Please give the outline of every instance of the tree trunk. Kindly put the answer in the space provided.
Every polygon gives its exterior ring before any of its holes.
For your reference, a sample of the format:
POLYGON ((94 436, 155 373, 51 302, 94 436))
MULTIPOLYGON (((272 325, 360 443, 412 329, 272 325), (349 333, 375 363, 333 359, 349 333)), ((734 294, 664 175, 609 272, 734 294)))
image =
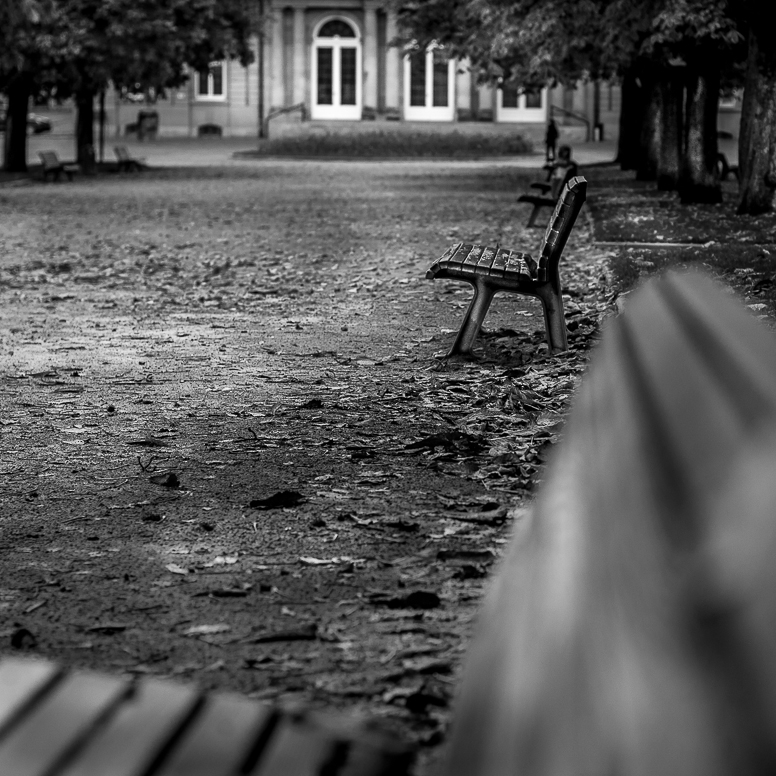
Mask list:
POLYGON ((719 95, 719 72, 714 70, 692 68, 688 71, 684 141, 684 155, 678 188, 681 202, 685 204, 698 203, 721 203, 722 197, 717 168, 718 145, 717 140, 717 118, 719 95))
POLYGON ((76 95, 77 114, 76 129, 76 148, 77 162, 85 173, 93 172, 95 165, 94 136, 94 103, 95 95, 93 90, 83 87, 76 95))
POLYGON ((646 108, 640 130, 640 149, 638 163, 636 169, 636 180, 651 181, 657 179, 658 162, 660 154, 660 146, 662 119, 661 92, 659 82, 651 77, 642 77, 642 87, 646 101, 646 108))
POLYGON ((739 140, 739 173, 740 181, 738 213, 754 215, 773 211, 776 206, 776 49, 771 45, 761 47, 753 31, 749 37, 749 52, 739 140))
POLYGON ((666 71, 659 85, 660 90, 661 112, 659 154, 657 169, 657 189, 663 191, 674 190, 678 187, 682 154, 683 101, 683 77, 679 68, 672 68, 666 71))
POLYGON ((4 139, 4 169, 9 172, 27 172, 26 158, 27 152, 27 116, 31 91, 30 77, 21 73, 12 80, 6 92, 8 100, 5 132, 4 139))
POLYGON ((640 142, 641 130, 646 110, 646 101, 644 97, 641 82, 637 76, 634 68, 624 75, 622 83, 622 98, 619 125, 618 152, 615 161, 620 164, 621 170, 631 170, 637 168, 640 154, 640 142))

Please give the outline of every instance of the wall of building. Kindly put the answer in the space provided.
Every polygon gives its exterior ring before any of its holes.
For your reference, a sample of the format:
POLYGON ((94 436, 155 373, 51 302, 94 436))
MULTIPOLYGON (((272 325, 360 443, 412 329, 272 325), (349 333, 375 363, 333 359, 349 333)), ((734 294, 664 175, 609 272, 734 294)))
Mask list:
MULTIPOLYGON (((562 140, 617 139, 620 107, 620 90, 617 85, 582 83, 575 88, 556 87, 547 92, 543 110, 530 115, 512 112, 510 119, 500 107, 499 91, 491 86, 477 84, 464 63, 456 63, 450 118, 408 121, 408 102, 405 63, 398 50, 387 45, 396 33, 396 16, 383 8, 383 0, 269 0, 266 4, 270 18, 262 48, 255 40, 255 51, 263 55, 264 84, 260 84, 258 60, 245 67, 236 62, 227 63, 227 88, 222 100, 201 100, 195 94, 194 83, 170 93, 151 106, 122 101, 115 95, 108 95, 109 134, 124 135, 129 125, 135 124, 139 109, 154 109, 160 114, 160 134, 171 136, 196 136, 201 125, 217 124, 226 136, 258 136, 260 87, 263 92, 265 117, 276 110, 303 103, 308 121, 299 122, 299 113, 273 118, 268 125, 273 136, 314 131, 343 132, 371 131, 378 123, 381 129, 400 131, 399 126, 405 122, 415 130, 427 122, 429 131, 506 132, 518 131, 540 142, 550 113, 559 125, 562 140), (315 32, 325 20, 336 17, 348 21, 357 32, 361 53, 360 84, 360 116, 346 120, 314 119, 313 84, 315 32)), ((720 129, 737 137, 741 104, 720 108, 720 129)))

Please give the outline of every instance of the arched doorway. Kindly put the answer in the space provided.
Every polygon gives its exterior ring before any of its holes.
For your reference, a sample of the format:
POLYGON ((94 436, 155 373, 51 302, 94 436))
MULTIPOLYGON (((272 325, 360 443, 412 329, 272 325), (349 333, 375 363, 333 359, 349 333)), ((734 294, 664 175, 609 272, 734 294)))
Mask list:
POLYGON ((350 21, 339 17, 326 20, 319 26, 314 36, 312 63, 312 103, 311 118, 318 119, 360 120, 362 111, 361 42, 355 27, 350 21))

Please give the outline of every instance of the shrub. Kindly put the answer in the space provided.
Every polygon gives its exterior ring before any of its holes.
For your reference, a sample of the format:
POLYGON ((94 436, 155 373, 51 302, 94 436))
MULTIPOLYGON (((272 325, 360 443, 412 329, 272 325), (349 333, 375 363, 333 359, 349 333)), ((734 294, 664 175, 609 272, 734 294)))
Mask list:
POLYGON ((532 147, 531 142, 519 134, 466 134, 458 132, 445 133, 372 131, 352 134, 313 134, 297 137, 280 138, 261 143, 258 151, 249 154, 280 156, 379 157, 461 157, 498 156, 531 153, 532 147))

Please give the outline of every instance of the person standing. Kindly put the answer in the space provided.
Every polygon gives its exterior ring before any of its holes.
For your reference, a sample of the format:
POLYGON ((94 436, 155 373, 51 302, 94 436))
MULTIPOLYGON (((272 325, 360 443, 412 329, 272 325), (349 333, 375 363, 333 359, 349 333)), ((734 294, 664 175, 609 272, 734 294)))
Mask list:
POLYGON ((549 162, 554 161, 556 153, 556 144, 558 139, 559 133, 554 119, 550 118, 547 128, 545 137, 546 155, 546 161, 549 162))

